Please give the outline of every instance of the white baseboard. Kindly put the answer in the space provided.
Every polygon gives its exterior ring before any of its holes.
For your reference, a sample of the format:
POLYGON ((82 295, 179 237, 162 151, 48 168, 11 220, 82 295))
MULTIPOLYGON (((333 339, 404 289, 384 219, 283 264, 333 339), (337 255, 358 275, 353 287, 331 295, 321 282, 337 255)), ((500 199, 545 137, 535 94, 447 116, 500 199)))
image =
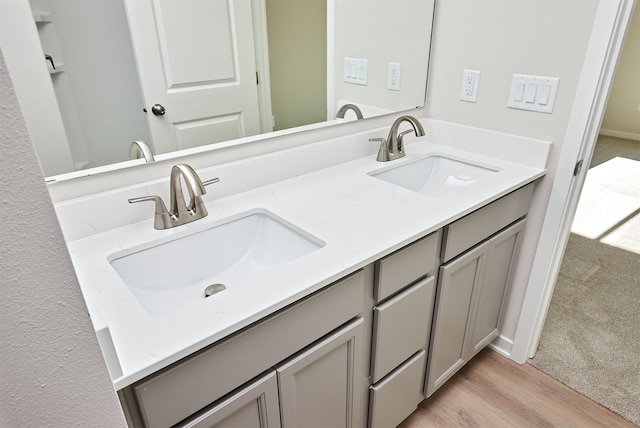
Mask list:
POLYGON ((599 134, 618 138, 622 138, 636 141, 640 141, 640 134, 614 130, 607 129, 601 128, 599 132, 599 134))
POLYGON ((501 335, 493 340, 489 345, 490 348, 504 356, 510 359, 510 356, 513 344, 513 341, 510 339, 501 335))

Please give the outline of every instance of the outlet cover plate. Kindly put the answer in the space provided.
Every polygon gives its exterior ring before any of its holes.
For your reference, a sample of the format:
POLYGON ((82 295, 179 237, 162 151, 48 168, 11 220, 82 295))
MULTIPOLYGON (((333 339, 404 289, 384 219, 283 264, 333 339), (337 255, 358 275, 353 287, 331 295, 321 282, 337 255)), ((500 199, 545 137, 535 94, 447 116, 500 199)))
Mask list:
POLYGON ((475 103, 477 100, 477 96, 480 77, 480 71, 474 70, 464 70, 460 93, 460 100, 475 103))
POLYGON ((387 89, 391 90, 400 91, 401 67, 401 63, 394 63, 390 62, 388 65, 388 76, 387 89))

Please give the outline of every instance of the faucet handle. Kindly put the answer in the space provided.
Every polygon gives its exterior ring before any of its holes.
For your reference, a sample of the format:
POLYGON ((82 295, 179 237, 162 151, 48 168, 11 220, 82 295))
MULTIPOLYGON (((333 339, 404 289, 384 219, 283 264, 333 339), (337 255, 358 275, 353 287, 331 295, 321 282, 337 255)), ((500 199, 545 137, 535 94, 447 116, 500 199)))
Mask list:
POLYGON ((399 133, 397 139, 398 151, 403 153, 404 151, 403 140, 403 136, 410 133, 414 132, 414 130, 412 129, 410 129, 403 132, 399 133))
POLYGON ((172 218, 168 211, 164 202, 159 196, 155 195, 151 195, 149 196, 145 196, 132 198, 128 199, 128 203, 134 203, 148 201, 153 201, 155 205, 154 228, 160 230, 170 227, 172 218))
POLYGON ((386 138, 372 138, 368 140, 371 142, 378 142, 381 144, 380 145, 377 157, 377 161, 381 162, 385 162, 390 160, 390 156, 389 149, 386 138))
POLYGON ((213 178, 202 182, 203 186, 208 186, 208 185, 216 183, 220 181, 220 179, 218 178, 213 178))

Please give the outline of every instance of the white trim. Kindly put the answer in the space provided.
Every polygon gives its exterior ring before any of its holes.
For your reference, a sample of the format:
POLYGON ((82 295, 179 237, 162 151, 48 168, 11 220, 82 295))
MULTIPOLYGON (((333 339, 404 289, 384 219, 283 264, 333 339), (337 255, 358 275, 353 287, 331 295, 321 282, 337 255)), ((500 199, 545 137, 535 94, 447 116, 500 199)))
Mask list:
POLYGON ((507 337, 502 335, 500 335, 494 339, 492 343, 489 344, 489 347, 495 351, 508 358, 510 356, 513 345, 513 341, 507 337))
POLYGON ((335 119, 335 110, 336 106, 335 99, 335 70, 334 72, 335 61, 335 0, 327 0, 327 44, 326 48, 327 54, 327 120, 331 120, 335 119))
POLYGON ((258 97, 259 110, 261 129, 261 133, 273 132, 272 110, 270 84, 269 60, 268 41, 268 32, 266 12, 266 0, 251 0, 252 10, 256 70, 259 76, 258 97))
POLYGON ((638 141, 640 141, 640 134, 638 133, 633 133, 615 130, 601 128, 599 133, 602 135, 631 140, 638 141))
POLYGON ((514 362, 523 363, 535 354, 559 270, 570 229, 586 174, 586 168, 575 178, 572 173, 576 160, 583 159, 587 165, 592 154, 621 49, 633 8, 635 0, 603 0, 599 3, 583 67, 557 168, 527 289, 510 357, 514 362))

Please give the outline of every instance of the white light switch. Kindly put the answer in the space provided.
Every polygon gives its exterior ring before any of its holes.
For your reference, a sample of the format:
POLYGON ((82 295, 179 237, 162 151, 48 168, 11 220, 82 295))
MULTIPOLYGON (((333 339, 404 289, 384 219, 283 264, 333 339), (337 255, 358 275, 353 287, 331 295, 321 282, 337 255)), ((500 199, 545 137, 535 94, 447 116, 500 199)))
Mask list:
POLYGON ((523 101, 524 97, 525 87, 526 89, 526 84, 522 83, 518 83, 515 89, 514 97, 514 101, 520 102, 523 101))
POLYGON ((510 97, 509 95, 508 107, 518 109, 548 113, 552 113, 559 82, 559 78, 551 77, 537 76, 514 74, 512 79, 510 97))
POLYGON ((548 103, 551 90, 551 86, 549 85, 543 85, 536 101, 539 105, 547 105, 548 103))
POLYGON ((534 83, 528 83, 526 86, 524 100, 527 103, 534 103, 535 101, 536 96, 538 87, 538 85, 534 83))

